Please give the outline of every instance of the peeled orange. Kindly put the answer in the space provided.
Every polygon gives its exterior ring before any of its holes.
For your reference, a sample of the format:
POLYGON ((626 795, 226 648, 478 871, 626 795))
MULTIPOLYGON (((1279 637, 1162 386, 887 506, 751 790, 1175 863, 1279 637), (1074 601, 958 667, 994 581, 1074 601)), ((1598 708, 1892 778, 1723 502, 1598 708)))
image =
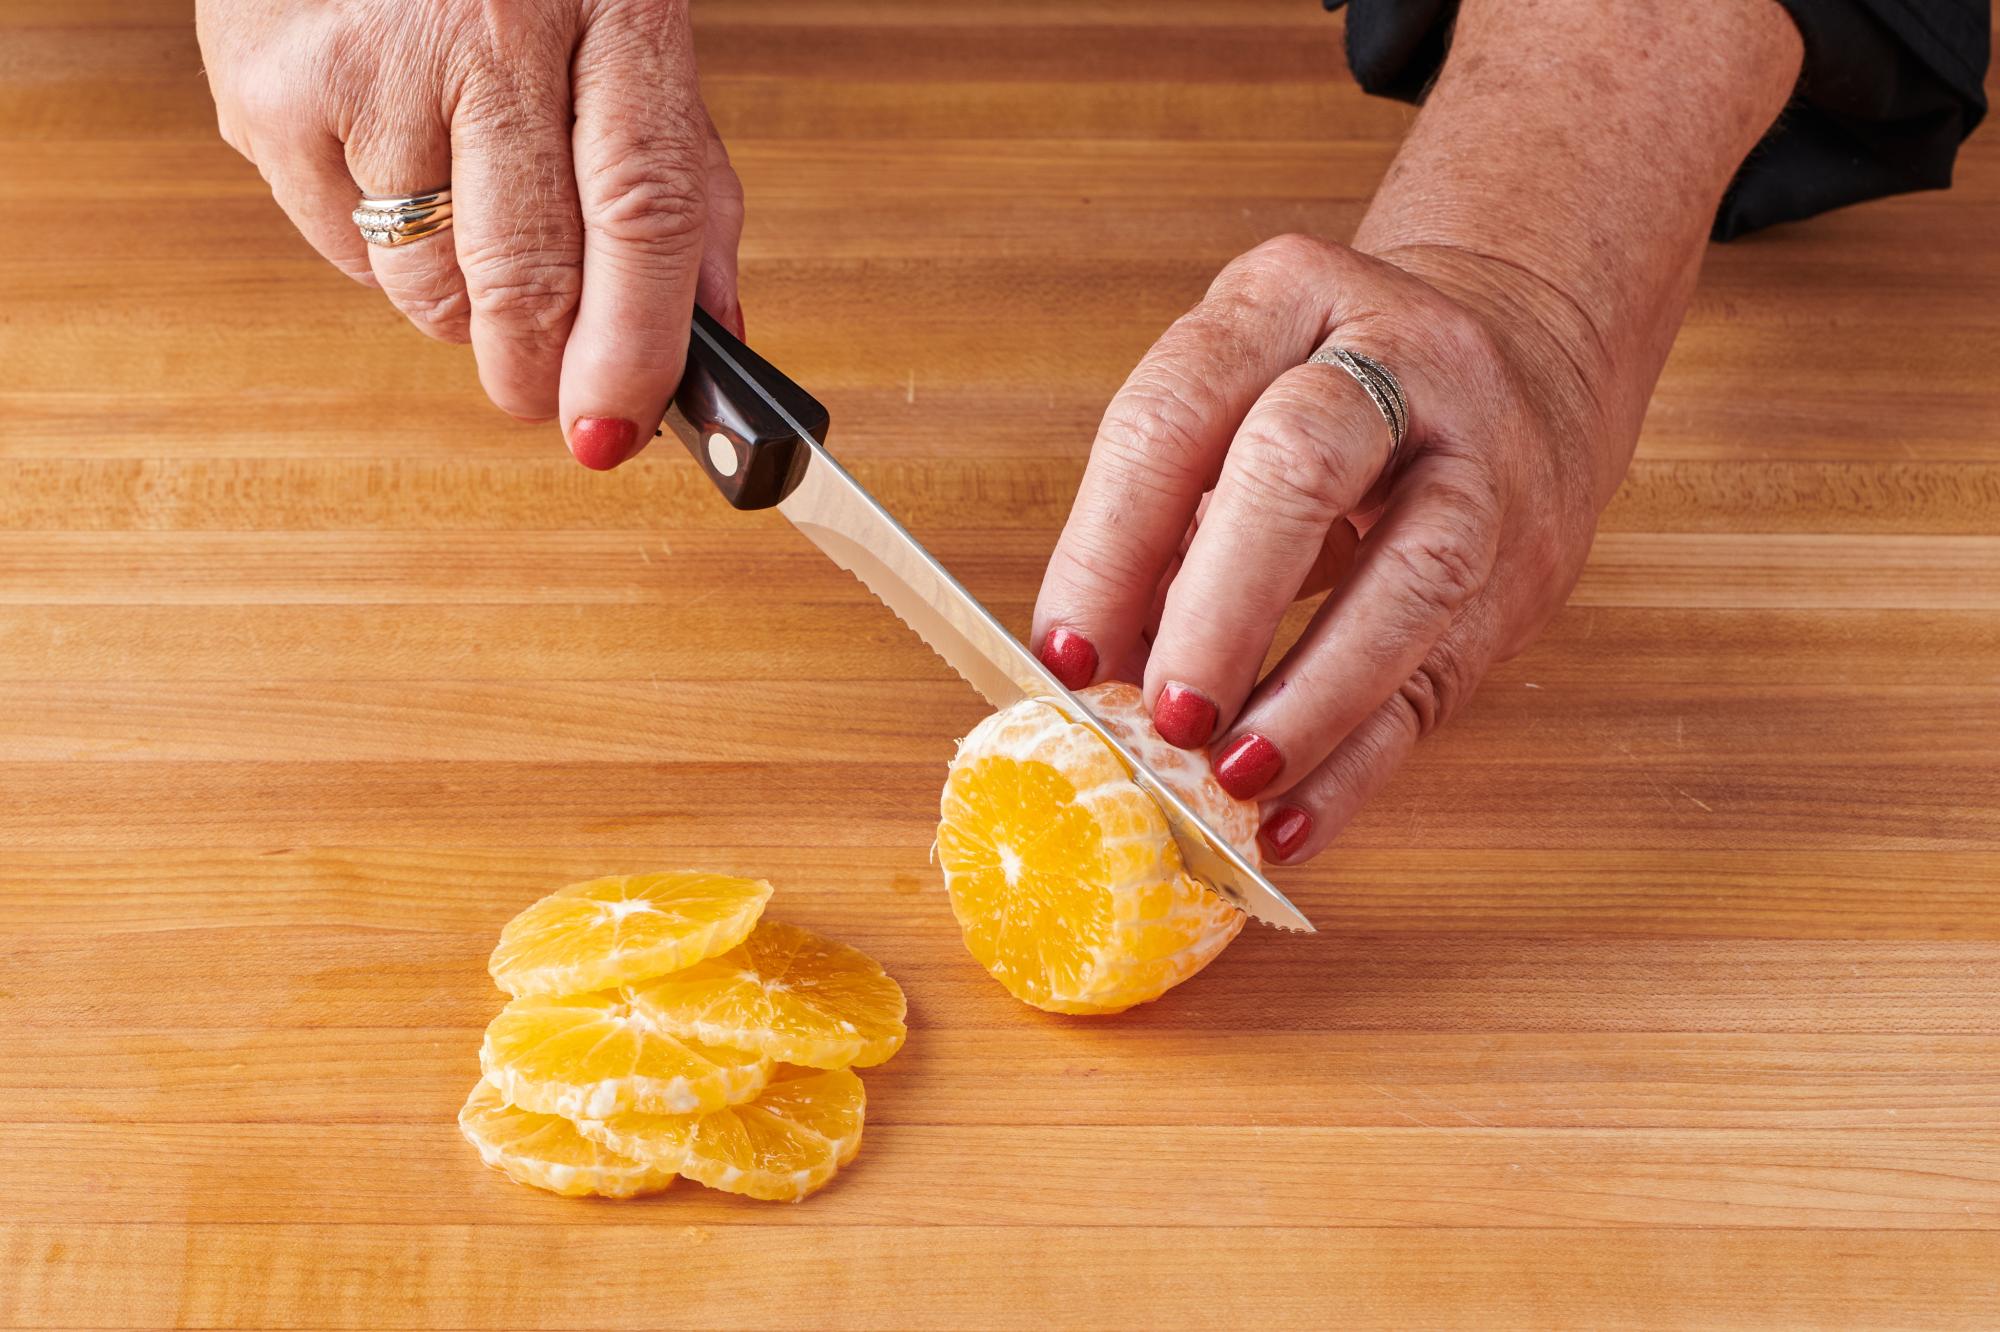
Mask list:
POLYGON ((878 1065, 895 1053, 905 1039, 906 1000, 899 986, 867 955, 796 926, 766 920, 734 949, 626 991, 635 1011, 654 1028, 689 1040, 749 1050, 774 1060, 820 1068, 878 1065))
POLYGON ((577 1121, 577 1132, 614 1152, 657 1169, 671 1169, 712 1188, 766 1200, 797 1201, 823 1186, 859 1149, 865 1111, 865 1092, 860 1079, 850 1071, 781 1067, 755 1101, 703 1115, 663 1115, 632 1113, 577 1121))
POLYGON ((529 996, 513 1000, 489 1023, 480 1054, 482 1071, 510 1104, 542 1114, 600 1118, 629 1109, 672 1114, 703 1113, 755 1098, 773 1071, 771 1061, 753 1053, 681 1040, 652 1029, 619 993, 607 991, 571 996, 529 996))
POLYGON ((642 981, 684 967, 739 944, 751 931, 773 889, 764 881, 701 872, 685 871, 600 878, 568 886, 528 906, 505 926, 488 968, 500 988, 515 996, 583 993, 642 981))
POLYGON ((485 1163, 521 1183, 566 1196, 632 1197, 664 1190, 675 1181, 678 1172, 630 1159, 582 1136, 568 1119, 525 1111, 509 1105, 494 1084, 482 1079, 473 1089, 458 1116, 461 1132, 477 1149, 485 1163))
MULTIPOLYGON (((1242 929, 1244 914, 1188 873, 1164 815, 1097 733, 1041 701, 1027 699, 987 718, 960 744, 943 793, 936 854, 968 949, 1016 998, 1047 1011, 1106 1014, 1157 998, 1210 962, 1242 929)), ((1139 689, 1112 683, 1084 692, 1093 711, 1255 864, 1257 807, 1231 798, 1213 781, 1204 757, 1175 749, 1153 732, 1139 689)))

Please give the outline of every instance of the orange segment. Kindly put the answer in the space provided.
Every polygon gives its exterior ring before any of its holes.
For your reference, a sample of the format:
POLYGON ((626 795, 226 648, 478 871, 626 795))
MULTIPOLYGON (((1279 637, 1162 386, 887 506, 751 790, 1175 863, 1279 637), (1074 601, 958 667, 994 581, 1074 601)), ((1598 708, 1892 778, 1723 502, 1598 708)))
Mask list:
MULTIPOLYGON (((1018 999, 1052 1012, 1111 1013, 1153 999, 1199 971, 1241 930, 1244 915, 1187 873, 1164 816, 1096 733, 1041 702, 1030 699, 985 719, 960 746, 943 794, 936 854, 969 951, 1018 999)), ((1221 832, 1255 858, 1256 808, 1233 800, 1207 777, 1205 761, 1191 766, 1152 731, 1136 687, 1107 684, 1084 694, 1094 709, 1116 716, 1120 734, 1221 832)))
POLYGON ((773 891, 765 881, 691 871, 605 877, 565 887, 526 908, 505 926, 488 968, 499 986, 511 995, 568 994, 613 988, 674 971, 739 944, 749 933, 773 891))
POLYGON ((673 1036, 752 1051, 771 1059, 818 1068, 876 1065, 893 1055, 905 1039, 906 1000, 899 986, 867 955, 796 926, 765 920, 737 948, 626 991, 636 1012, 650 1025, 673 1036))
POLYGON ((753 1053, 684 1041, 652 1030, 617 992, 599 992, 573 996, 530 996, 513 1000, 488 1025, 480 1055, 482 1069, 510 1104, 542 1114, 600 1118, 628 1109, 673 1114, 703 1113, 755 1098, 770 1076, 772 1063, 753 1053))
POLYGON ((484 1162, 518 1182, 565 1196, 633 1197, 663 1190, 674 1182, 677 1172, 633 1160, 581 1136, 571 1122, 559 1117, 532 1113, 509 1105, 493 1083, 482 1079, 473 1089, 457 1117, 462 1134, 477 1148, 484 1162))
POLYGON ((865 1092, 860 1079, 849 1070, 818 1070, 781 1067, 755 1102, 704 1115, 623 1114, 600 1120, 578 1121, 578 1132, 615 1152, 660 1169, 670 1168, 707 1186, 765 1200, 796 1201, 819 1189, 858 1152, 865 1113, 865 1092))

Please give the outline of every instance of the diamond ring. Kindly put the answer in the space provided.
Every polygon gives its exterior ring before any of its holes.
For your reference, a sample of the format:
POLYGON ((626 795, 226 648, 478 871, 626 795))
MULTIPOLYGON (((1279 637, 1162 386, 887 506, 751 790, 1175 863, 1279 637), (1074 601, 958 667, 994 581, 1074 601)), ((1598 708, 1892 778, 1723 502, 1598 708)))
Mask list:
POLYGON ((451 228, 452 220, 451 192, 447 186, 417 194, 401 196, 363 196, 350 217, 368 244, 389 248, 412 243, 451 228))
POLYGON ((1399 381, 1384 365, 1368 356, 1340 347, 1329 345, 1314 353, 1307 362, 1335 366, 1345 371, 1358 382, 1382 415, 1390 431, 1391 447, 1383 468, 1384 476, 1393 468, 1403 443, 1409 418, 1407 398, 1399 381))

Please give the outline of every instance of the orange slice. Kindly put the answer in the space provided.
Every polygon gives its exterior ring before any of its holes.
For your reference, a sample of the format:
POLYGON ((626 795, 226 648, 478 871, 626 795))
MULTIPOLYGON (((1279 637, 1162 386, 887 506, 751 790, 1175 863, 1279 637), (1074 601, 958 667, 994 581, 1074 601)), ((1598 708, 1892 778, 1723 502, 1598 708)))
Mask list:
POLYGON ((473 1089, 457 1117, 462 1134, 475 1146, 486 1164, 520 1183, 569 1197, 596 1195, 624 1199, 660 1191, 673 1184, 678 1172, 630 1159, 580 1135, 572 1122, 559 1117, 528 1112, 509 1105, 494 1084, 482 1079, 473 1089))
POLYGON ((510 1104, 541 1114, 601 1118, 630 1109, 669 1114, 700 1114, 755 1098, 771 1075, 772 1063, 756 1054, 684 1041, 651 1029, 616 991, 569 996, 529 996, 513 1000, 489 1023, 480 1054, 482 1070, 510 1104))
POLYGON ((671 1169, 712 1188, 765 1200, 796 1201, 819 1189, 858 1152, 865 1113, 865 1092, 860 1079, 849 1070, 817 1070, 781 1067, 756 1101, 704 1115, 657 1115, 634 1113, 578 1121, 577 1132, 617 1153, 659 1169, 671 1169))
POLYGON ((605 877, 565 887, 527 907, 504 927, 488 969, 501 988, 513 996, 583 993, 643 981, 684 967, 738 945, 749 933, 773 891, 765 881, 691 871, 605 877))
POLYGON ((863 953, 793 925, 765 920, 737 948, 626 991, 636 1013, 653 1027, 677 1037, 757 1052, 766 1058, 817 1068, 876 1065, 893 1056, 905 1038, 906 999, 900 987, 863 953))
MULTIPOLYGON (((1064 1013, 1109 1013, 1157 998, 1209 963, 1241 931, 1244 915, 1187 872, 1164 816, 1097 734, 1043 702, 1028 700, 986 718, 960 745, 943 792, 937 852, 955 914, 972 955, 1016 997, 1039 1008, 1064 1013)), ((1256 806, 1235 800, 1214 783, 1204 757, 1177 750, 1153 732, 1139 690, 1129 684, 1100 685, 1082 695, 1097 714, 1256 864, 1256 806)))

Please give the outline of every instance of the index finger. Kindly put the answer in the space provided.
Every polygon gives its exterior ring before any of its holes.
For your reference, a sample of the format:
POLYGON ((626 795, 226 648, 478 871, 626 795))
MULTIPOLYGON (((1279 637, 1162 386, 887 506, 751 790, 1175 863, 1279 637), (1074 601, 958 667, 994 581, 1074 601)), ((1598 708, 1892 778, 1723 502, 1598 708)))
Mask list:
POLYGON ((592 468, 613 467, 649 442, 680 378, 704 249, 709 129, 698 95, 686 7, 670 5, 605 6, 583 35, 575 57, 573 154, 583 227, 583 290, 562 360, 559 411, 575 457, 592 468))
POLYGON ((1330 317, 1328 283, 1310 279, 1328 260, 1326 247, 1304 238, 1284 237, 1259 247, 1224 269, 1201 303, 1171 326, 1138 365, 1107 409, 1068 520, 1051 558, 1034 615, 1032 638, 1044 662, 1069 688, 1081 688, 1136 655, 1158 586, 1179 548, 1202 495, 1216 482, 1231 438, 1256 399, 1278 374, 1303 361, 1318 344, 1330 317))

